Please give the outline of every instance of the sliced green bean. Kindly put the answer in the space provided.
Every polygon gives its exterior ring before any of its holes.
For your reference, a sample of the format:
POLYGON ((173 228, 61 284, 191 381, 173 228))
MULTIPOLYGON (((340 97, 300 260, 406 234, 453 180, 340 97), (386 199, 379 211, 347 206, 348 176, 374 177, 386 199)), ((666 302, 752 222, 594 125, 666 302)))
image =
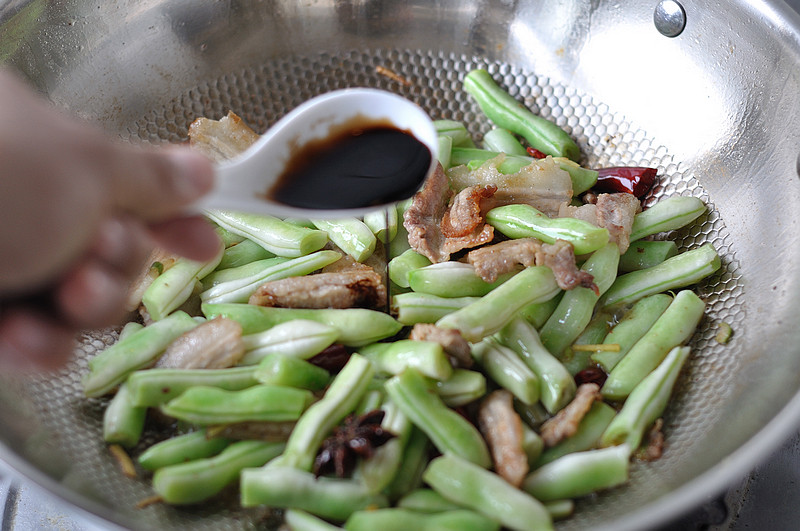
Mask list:
POLYGON ((489 283, 483 280, 476 272, 474 266, 466 263, 449 261, 430 265, 413 270, 408 273, 409 285, 414 292, 425 293, 443 297, 479 297, 485 295, 512 277, 513 273, 500 275, 495 282, 489 283))
POLYGON ((462 122, 451 120, 440 119, 433 122, 439 137, 445 136, 451 139, 453 146, 468 147, 474 147, 474 142, 466 127, 462 122))
POLYGON ((281 465, 310 471, 319 448, 325 438, 329 435, 333 428, 343 420, 347 414, 354 410, 367 390, 375 370, 370 362, 358 354, 353 354, 345 366, 333 380, 322 399, 311 406, 300 418, 291 434, 285 451, 280 460, 281 465))
POLYGON ((408 493, 398 500, 396 506, 400 508, 411 510, 422 513, 434 513, 462 509, 462 505, 452 502, 437 492, 429 488, 419 488, 408 493))
POLYGON ((385 385, 388 395, 416 426, 426 433, 435 446, 442 452, 450 452, 483 467, 491 466, 491 459, 485 443, 477 428, 455 411, 447 407, 435 391, 435 385, 415 369, 407 369, 403 373, 388 380, 385 385))
POLYGON ((554 160, 559 166, 563 170, 568 172, 571 179, 574 197, 579 195, 593 187, 596 183, 599 175, 598 171, 582 167, 578 163, 563 157, 555 157, 554 160))
POLYGON ((572 500, 554 500, 543 503, 554 521, 561 520, 568 518, 574 513, 575 507, 575 502, 572 500))
POLYGON ((341 528, 305 511, 294 509, 289 509, 284 512, 284 520, 290 531, 339 531, 341 528))
POLYGON ((491 75, 486 70, 476 69, 466 75, 463 82, 464 90, 474 97, 481 109, 492 122, 499 127, 507 129, 524 137, 530 145, 546 154, 556 156, 563 156, 573 160, 580 159, 580 150, 577 145, 564 130, 554 123, 535 115, 521 104, 495 82, 491 75))
MULTIPOLYGON (((354 415, 362 415, 381 408, 385 401, 385 393, 382 388, 378 389, 369 388, 366 392, 357 406, 354 411, 354 415)), ((376 379, 373 384, 378 380, 376 379)))
POLYGON ((571 453, 549 463, 535 470, 524 479, 521 488, 543 502, 575 498, 617 486, 627 481, 628 477, 630 449, 626 444, 607 448, 571 453))
POLYGON ((550 218, 533 207, 526 204, 512 204, 495 208, 489 211, 486 216, 486 221, 496 229, 510 238, 517 238, 534 237, 551 244, 559 239, 567 241, 572 244, 576 255, 588 254, 601 248, 609 242, 609 234, 607 229, 598 227, 586 221, 574 218, 550 218))
POLYGON ((147 409, 133 405, 127 386, 124 382, 119 388, 116 394, 105 409, 103 420, 103 433, 105 442, 112 444, 116 443, 129 448, 137 444, 143 431, 147 409))
POLYGON ((364 224, 373 232, 377 240, 385 244, 393 241, 397 233, 398 227, 397 209, 392 206, 390 207, 365 214, 363 220, 364 224))
POLYGON ((209 319, 220 315, 238 321, 243 326, 243 334, 248 335, 264 331, 276 325, 290 321, 300 319, 315 321, 336 328, 339 332, 338 342, 348 346, 362 346, 396 335, 403 326, 388 314, 377 311, 357 308, 343 309, 302 309, 266 307, 237 303, 222 303, 220 304, 202 304, 202 311, 209 319))
POLYGON ((472 355, 481 366, 486 374, 501 387, 509 391, 518 399, 526 404, 533 404, 539 400, 540 392, 540 386, 538 377, 525 363, 515 351, 498 343, 490 337, 472 346, 472 355))
POLYGON ((228 485, 237 481, 242 470, 246 468, 261 466, 279 455, 283 448, 283 443, 256 441, 240 441, 231 444, 216 456, 180 464, 172 465, 156 470, 153 476, 153 485, 155 492, 168 504, 191 504, 200 502, 217 494, 228 485))
POLYGON ((398 218, 398 232, 388 249, 389 259, 393 258, 401 254, 410 248, 410 245, 408 241, 408 232, 403 223, 405 213, 413 202, 413 198, 397 203, 396 207, 398 218))
POLYGON ((233 281, 238 281, 259 275, 266 269, 286 262, 292 259, 281 257, 269 257, 238 266, 225 269, 218 269, 206 276, 202 281, 202 291, 207 291, 221 284, 233 281))
POLYGON ((536 464, 544 450, 544 441, 526 422, 522 422, 521 425, 523 437, 522 440, 522 448, 526 455, 529 466, 533 468, 536 464))
POLYGON ((238 234, 235 234, 222 227, 218 225, 214 227, 214 229, 226 249, 241 242, 245 240, 246 238, 238 234))
POLYGON ((673 348, 682 344, 692 336, 703 315, 705 304, 696 294, 689 290, 684 290, 679 292, 669 306, 655 322, 648 332, 641 338, 615 366, 602 388, 603 396, 611 400, 620 400, 625 398, 650 372, 656 368, 673 348))
POLYGON ((135 371, 130 375, 126 383, 133 404, 140 407, 157 407, 177 397, 189 388, 197 386, 209 386, 231 391, 246 389, 259 383, 255 376, 255 367, 236 367, 225 369, 184 369, 158 368, 135 371))
POLYGON ((262 332, 242 336, 246 352, 240 363, 245 365, 256 364, 267 355, 278 354, 304 359, 311 358, 335 342, 340 336, 339 330, 332 326, 319 322, 306 319, 295 319, 274 326, 262 332))
POLYGON ((638 448, 643 438, 645 430, 655 422, 665 409, 670 398, 679 373, 690 353, 690 347, 674 347, 661 364, 635 387, 628 397, 620 412, 603 433, 601 439, 601 445, 613 445, 624 444, 633 449, 638 448))
POLYGON ((665 294, 655 294, 638 300, 623 316, 620 320, 608 333, 602 341, 603 345, 619 345, 619 350, 599 351, 591 354, 591 359, 609 373, 635 343, 639 341, 668 307, 672 301, 672 296, 665 294))
POLYGON ((269 354, 262 359, 255 371, 254 376, 260 383, 281 386, 293 387, 315 391, 323 389, 328 383, 331 375, 324 369, 299 358, 278 354, 269 354))
POLYGON ((536 467, 542 466, 568 454, 592 449, 597 447, 601 437, 616 414, 616 410, 604 402, 595 402, 580 422, 576 432, 556 445, 544 450, 537 462, 536 467))
POLYGON ((422 483, 422 475, 427 465, 430 446, 430 442, 426 434, 417 427, 412 425, 411 432, 405 447, 401 461, 403 465, 397 472, 391 483, 385 488, 389 499, 396 500, 407 493, 420 487, 422 483))
POLYGON ((209 438, 205 429, 199 430, 167 439, 151 446, 139 455, 138 462, 144 469, 153 471, 164 467, 211 457, 217 454, 230 444, 231 440, 220 437, 209 438))
POLYGON ((424 375, 437 380, 447 380, 452 374, 453 368, 440 343, 429 341, 420 341, 407 339, 386 343, 377 343, 360 348, 358 352, 374 364, 378 373, 393 375, 399 374, 409 367, 413 367, 424 375))
POLYGON ((507 528, 515 530, 545 530, 552 529, 552 521, 545 507, 535 498, 516 488, 496 474, 480 467, 454 454, 446 453, 430 462, 423 476, 424 480, 436 491, 449 500, 474 510, 500 523, 507 528))
POLYGON ((392 309, 397 316, 397 320, 402 324, 408 326, 419 323, 434 323, 449 314, 479 300, 477 297, 466 297, 450 298, 421 293, 409 292, 392 296, 392 309))
POLYGON ((301 227, 281 220, 271 216, 221 210, 213 210, 205 212, 213 221, 230 231, 254 241, 275 255, 292 258, 309 254, 324 247, 328 240, 327 234, 323 231, 301 227))
MULTIPOLYGON (((261 268, 250 274, 218 283, 200 294, 200 298, 203 302, 211 304, 218 303, 242 303, 247 302, 252 294, 264 283, 287 278, 306 275, 335 262, 341 258, 342 254, 329 250, 315 252, 299 257, 287 260, 268 259, 263 262, 270 262, 267 267, 261 268)), ((250 271, 252 263, 241 268, 250 271)), ((227 273, 234 270, 228 269, 220 273, 227 273)))
POLYGON ((220 244, 219 252, 214 258, 206 262, 199 262, 180 257, 174 265, 156 278, 145 291, 142 296, 142 303, 150 316, 155 322, 163 319, 187 301, 195 289, 198 282, 215 269, 222 258, 223 248, 220 244))
POLYGON ((550 414, 554 414, 568 404, 575 395, 576 385, 572 376, 556 357, 552 355, 543 345, 535 328, 522 318, 516 318, 500 331, 497 336, 500 342, 514 350, 538 377, 540 389, 540 400, 550 414))
POLYGON ((248 239, 243 239, 242 241, 226 248, 224 252, 221 260, 217 267, 217 270, 224 270, 230 268, 238 267, 253 262, 269 258, 275 257, 275 255, 265 249, 257 243, 248 239))
POLYGON ((659 233, 678 229, 689 224, 705 212, 707 208, 701 199, 694 197, 672 196, 661 200, 635 216, 632 227, 630 241, 634 242, 645 237, 659 233))
POLYGON ((413 271, 431 265, 430 259, 412 249, 409 249, 391 260, 388 265, 389 275, 390 279, 396 284, 401 287, 406 288, 410 287, 409 274, 413 271))
POLYGON ((297 420, 313 401, 313 396, 310 391, 286 387, 262 384, 237 391, 230 391, 210 386, 193 386, 179 396, 161 406, 161 411, 168 416, 194 424, 200 425, 223 424, 250 421, 280 422, 297 420))
POLYGON ((241 474, 241 503, 243 507, 263 506, 302 510, 326 519, 337 521, 344 521, 353 513, 361 509, 388 507, 388 500, 384 495, 372 493, 361 483, 353 480, 324 477, 317 478, 310 472, 287 466, 269 466, 257 469, 244 469, 241 474))
POLYGON ((653 241, 643 240, 632 242, 626 252, 621 255, 619 267, 620 271, 624 273, 646 269, 655 266, 672 257, 678 254, 678 248, 674 241, 663 241, 655 240, 653 241))
POLYGON ((312 221, 317 228, 327 233, 330 240, 336 244, 339 248, 358 262, 362 262, 368 258, 373 254, 377 242, 377 238, 365 223, 355 218, 345 218, 347 219, 333 220, 312 219, 312 221))
POLYGON ((592 365, 591 357, 594 353, 593 346, 601 343, 611 328, 614 316, 603 311, 596 311, 594 315, 587 326, 575 340, 572 345, 565 348, 560 358, 562 362, 567 369, 573 376, 592 365))
POLYGON ((404 450, 412 429, 411 420, 389 399, 381 408, 385 413, 380 427, 396 436, 375 450, 370 458, 359 461, 353 475, 354 479, 363 482, 371 492, 381 492, 390 484, 401 467, 404 450))
POLYGON ((563 291, 554 297, 544 302, 531 304, 521 309, 518 315, 526 320, 538 330, 542 327, 556 309, 563 295, 563 291))
POLYGON ((164 351, 171 342, 182 334, 197 326, 197 322, 185 312, 178 311, 165 318, 129 335, 124 339, 107 348, 89 361, 89 372, 83 379, 84 393, 89 397, 97 397, 108 393, 125 380, 131 372, 151 365, 164 351))
POLYGON ((499 523, 476 512, 461 508, 438 513, 422 513, 400 508, 388 508, 384 509, 359 511, 352 514, 343 527, 350 531, 372 531, 380 529, 382 531, 407 531, 411 529, 421 531, 497 531, 500 527, 499 523))
POLYGON ((509 322, 523 308, 533 303, 547 301, 561 291, 556 282, 551 269, 545 266, 531 266, 518 273, 486 295, 465 307, 443 317, 436 324, 441 327, 458 329, 469 342, 476 342, 498 331, 509 322))
POLYGON ((118 341, 122 341, 128 336, 144 328, 144 325, 136 321, 131 321, 126 323, 120 331, 118 338, 118 341))
POLYGON ((629 304, 646 296, 692 285, 709 276, 721 267, 721 260, 712 243, 706 243, 694 249, 684 252, 666 260, 657 266, 620 275, 600 300, 600 304, 606 307, 621 304, 629 304))
POLYGON ((474 401, 486 394, 487 385, 485 376, 481 373, 477 371, 462 369, 455 369, 450 377, 446 380, 436 382, 436 386, 437 392, 447 406, 452 407, 462 406, 474 401))
POLYGON ((503 153, 509 155, 528 156, 527 150, 519 141, 514 134, 506 129, 496 127, 484 134, 483 139, 483 145, 486 150, 503 153))
POLYGON ((438 149, 437 156, 439 162, 444 169, 449 169, 451 162, 451 156, 453 145, 453 141, 450 136, 442 135, 438 135, 437 138, 438 149))

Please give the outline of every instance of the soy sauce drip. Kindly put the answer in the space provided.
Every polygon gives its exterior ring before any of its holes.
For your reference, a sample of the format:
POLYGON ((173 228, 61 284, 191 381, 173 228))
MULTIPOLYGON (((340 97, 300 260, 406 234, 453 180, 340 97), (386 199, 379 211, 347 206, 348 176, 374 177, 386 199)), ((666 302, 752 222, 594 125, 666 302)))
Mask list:
POLYGON ((309 142, 293 152, 286 168, 266 195, 271 200, 292 206, 313 209, 339 209, 368 207, 401 201, 410 197, 421 187, 430 166, 432 156, 429 149, 409 132, 384 122, 356 118, 340 126, 324 139, 309 142))

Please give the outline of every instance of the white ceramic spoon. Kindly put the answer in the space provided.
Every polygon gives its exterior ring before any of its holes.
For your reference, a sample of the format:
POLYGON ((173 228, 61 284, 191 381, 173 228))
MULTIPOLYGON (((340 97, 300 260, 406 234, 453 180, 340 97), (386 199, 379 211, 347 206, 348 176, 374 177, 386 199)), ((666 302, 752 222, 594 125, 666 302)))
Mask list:
POLYGON ((266 195, 283 172, 293 153, 301 146, 312 140, 326 138, 330 133, 331 128, 358 117, 383 122, 387 121, 399 130, 408 131, 431 151, 431 161, 427 176, 432 173, 437 163, 437 134, 431 118, 417 105, 402 97, 387 91, 367 88, 350 88, 327 93, 307 101, 282 118, 245 152, 231 161, 218 165, 215 188, 196 205, 202 209, 223 209, 286 217, 335 219, 362 215, 381 207, 376 204, 370 207, 341 209, 336 210, 294 207, 271 200, 266 195))

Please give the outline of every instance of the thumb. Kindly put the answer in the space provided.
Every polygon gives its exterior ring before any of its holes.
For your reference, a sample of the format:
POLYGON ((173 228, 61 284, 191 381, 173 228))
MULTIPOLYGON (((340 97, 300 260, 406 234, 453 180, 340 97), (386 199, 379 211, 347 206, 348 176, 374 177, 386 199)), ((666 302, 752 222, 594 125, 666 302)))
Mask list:
POLYGON ((170 147, 158 149, 142 149, 129 146, 120 146, 121 155, 115 158, 111 175, 111 198, 114 206, 137 216, 148 222, 155 222, 168 219, 184 212, 187 207, 211 190, 214 180, 214 171, 211 161, 204 156, 185 147, 170 147))

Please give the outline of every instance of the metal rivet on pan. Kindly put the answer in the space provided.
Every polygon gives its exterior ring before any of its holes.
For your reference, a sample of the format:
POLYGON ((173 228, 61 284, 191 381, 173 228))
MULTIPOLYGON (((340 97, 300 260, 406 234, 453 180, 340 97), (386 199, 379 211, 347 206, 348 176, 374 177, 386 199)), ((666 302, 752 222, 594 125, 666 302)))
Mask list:
POLYGON ((662 35, 669 37, 676 37, 682 32, 686 24, 686 14, 682 5, 678 2, 674 0, 661 0, 655 8, 654 17, 654 22, 657 29, 662 35))

